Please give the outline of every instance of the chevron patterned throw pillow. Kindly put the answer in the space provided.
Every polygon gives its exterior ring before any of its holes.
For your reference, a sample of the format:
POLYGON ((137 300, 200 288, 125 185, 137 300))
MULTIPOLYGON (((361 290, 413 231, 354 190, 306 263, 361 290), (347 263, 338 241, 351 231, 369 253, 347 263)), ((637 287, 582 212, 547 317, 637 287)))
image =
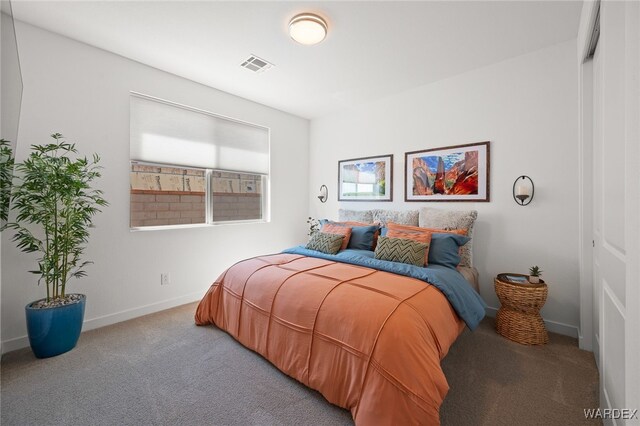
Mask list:
POLYGON ((316 232, 310 239, 306 246, 307 249, 319 251, 328 254, 336 254, 340 249, 342 244, 345 237, 344 235, 327 233, 323 232, 316 232))
POLYGON ((384 237, 379 237, 377 246, 375 252, 375 259, 384 260, 404 263, 419 266, 424 266, 426 253, 429 246, 427 243, 422 243, 407 239, 384 237))

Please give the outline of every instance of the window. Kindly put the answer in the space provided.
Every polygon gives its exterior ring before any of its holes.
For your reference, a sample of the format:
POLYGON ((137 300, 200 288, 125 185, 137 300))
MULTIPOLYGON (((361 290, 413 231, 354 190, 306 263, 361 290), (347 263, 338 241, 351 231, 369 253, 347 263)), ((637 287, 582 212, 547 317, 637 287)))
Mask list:
POLYGON ((131 203, 130 226, 134 227, 197 224, 206 223, 206 170, 198 169, 159 166, 144 163, 132 162, 130 175, 131 189, 130 199, 131 203))
POLYGON ((131 94, 130 175, 130 227, 135 228, 173 226, 245 221, 268 221, 269 150, 269 129, 218 116, 214 114, 137 94, 131 94))
POLYGON ((212 211, 212 222, 220 222, 238 220, 260 220, 263 216, 262 188, 265 187, 266 179, 263 175, 217 171, 212 171, 211 176, 211 181, 212 195, 211 199, 212 211))

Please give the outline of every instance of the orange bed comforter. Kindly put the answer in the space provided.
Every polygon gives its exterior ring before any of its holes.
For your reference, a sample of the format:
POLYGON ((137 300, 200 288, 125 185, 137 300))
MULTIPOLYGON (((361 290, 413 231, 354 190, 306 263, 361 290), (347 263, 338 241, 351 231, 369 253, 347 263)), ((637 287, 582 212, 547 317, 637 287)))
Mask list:
POLYGON ((198 325, 214 324, 227 332, 245 346, 261 354, 283 372, 321 393, 332 403, 350 410, 357 425, 439 425, 439 408, 448 390, 448 385, 439 363, 465 326, 440 290, 420 280, 364 267, 293 254, 278 254, 245 260, 228 269, 211 287, 196 309, 195 320, 198 325))

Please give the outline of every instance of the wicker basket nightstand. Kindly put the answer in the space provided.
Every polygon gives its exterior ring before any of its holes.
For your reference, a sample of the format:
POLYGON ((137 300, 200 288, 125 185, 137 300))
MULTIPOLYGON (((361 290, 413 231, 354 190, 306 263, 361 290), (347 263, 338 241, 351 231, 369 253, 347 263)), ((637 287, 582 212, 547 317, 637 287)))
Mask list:
POLYGON ((500 300, 501 306, 496 317, 496 331, 503 336, 518 343, 529 345, 536 345, 548 343, 548 335, 542 318, 539 313, 546 301, 548 290, 547 285, 541 280, 540 284, 518 283, 509 280, 506 276, 528 277, 525 275, 510 273, 508 274, 499 274, 494 280, 496 294, 500 300))

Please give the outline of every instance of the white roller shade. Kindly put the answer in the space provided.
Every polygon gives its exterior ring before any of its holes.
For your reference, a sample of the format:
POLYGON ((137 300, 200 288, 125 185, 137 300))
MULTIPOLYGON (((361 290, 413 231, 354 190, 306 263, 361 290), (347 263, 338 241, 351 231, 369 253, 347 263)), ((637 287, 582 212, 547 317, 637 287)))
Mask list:
POLYGON ((132 94, 130 100, 130 159, 139 161, 262 174, 269 174, 269 129, 225 118, 209 113, 167 102, 132 94))

